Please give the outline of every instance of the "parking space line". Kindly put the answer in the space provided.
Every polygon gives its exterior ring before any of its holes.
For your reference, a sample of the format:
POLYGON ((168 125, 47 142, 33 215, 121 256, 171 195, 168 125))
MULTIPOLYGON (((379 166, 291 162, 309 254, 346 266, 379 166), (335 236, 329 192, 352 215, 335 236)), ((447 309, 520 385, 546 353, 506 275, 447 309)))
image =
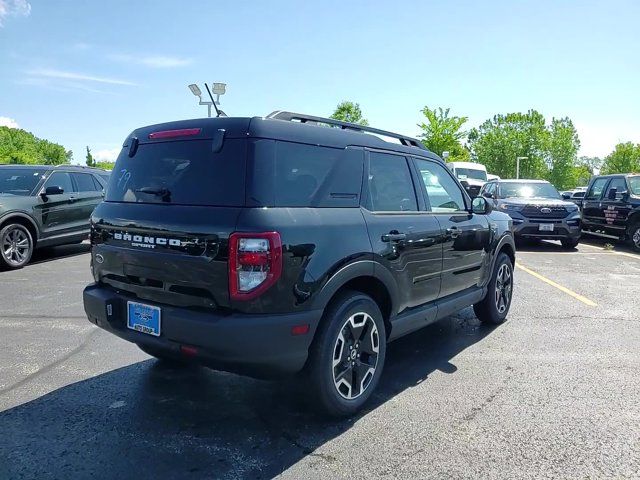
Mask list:
POLYGON ((554 287, 576 299, 589 306, 595 307, 598 305, 591 300, 561 285, 528 268, 517 262, 516 267, 538 279, 554 287))
POLYGON ((588 244, 585 244, 581 243, 580 246, 585 246, 593 248, 599 250, 607 252, 613 254, 627 257, 637 259, 635 260, 640 260, 640 255, 632 254, 633 253, 622 252, 614 250, 610 250, 602 247, 588 244))

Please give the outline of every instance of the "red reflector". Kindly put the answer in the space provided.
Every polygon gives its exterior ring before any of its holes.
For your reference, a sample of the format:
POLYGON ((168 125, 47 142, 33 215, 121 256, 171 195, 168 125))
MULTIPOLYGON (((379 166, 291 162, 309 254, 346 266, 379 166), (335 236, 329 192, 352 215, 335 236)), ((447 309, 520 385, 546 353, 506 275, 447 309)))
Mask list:
POLYGON ((181 345, 180 348, 181 353, 187 356, 195 356, 198 354, 198 350, 196 347, 184 345, 181 345))
POLYGON ((197 135, 201 133, 201 128, 192 128, 190 129, 184 129, 170 130, 154 132, 149 135, 149 139, 162 139, 178 137, 187 136, 192 136, 197 135))
POLYGON ((310 328, 311 327, 307 324, 303 324, 305 325, 299 325, 292 327, 291 332, 292 335, 304 335, 308 333, 310 328))
POLYGON ((267 252, 243 252, 238 255, 238 263, 242 265, 261 266, 267 265, 269 262, 269 256, 267 252))

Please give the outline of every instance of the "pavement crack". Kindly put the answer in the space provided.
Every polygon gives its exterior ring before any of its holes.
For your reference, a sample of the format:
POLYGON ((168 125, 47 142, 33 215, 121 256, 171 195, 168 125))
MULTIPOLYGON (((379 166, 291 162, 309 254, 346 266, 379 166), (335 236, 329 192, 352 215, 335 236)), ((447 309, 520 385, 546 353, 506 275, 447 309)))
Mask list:
POLYGON ((99 330, 96 328, 91 331, 79 345, 58 359, 48 364, 13 384, 0 389, 0 396, 3 396, 24 385, 43 374, 44 374, 55 368, 63 363, 73 356, 80 352, 86 347, 88 343, 99 330))

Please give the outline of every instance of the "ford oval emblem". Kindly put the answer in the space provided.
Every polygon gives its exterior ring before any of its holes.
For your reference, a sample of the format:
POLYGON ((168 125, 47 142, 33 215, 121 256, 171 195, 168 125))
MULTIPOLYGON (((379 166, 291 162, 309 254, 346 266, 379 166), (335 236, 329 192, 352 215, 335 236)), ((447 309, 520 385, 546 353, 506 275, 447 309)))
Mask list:
POLYGON ((96 262, 100 264, 102 264, 104 262, 104 258, 103 255, 99 254, 96 254, 95 257, 96 262))
POLYGON ((540 209, 541 213, 548 214, 550 214, 552 212, 551 208, 545 207, 544 207, 540 209))

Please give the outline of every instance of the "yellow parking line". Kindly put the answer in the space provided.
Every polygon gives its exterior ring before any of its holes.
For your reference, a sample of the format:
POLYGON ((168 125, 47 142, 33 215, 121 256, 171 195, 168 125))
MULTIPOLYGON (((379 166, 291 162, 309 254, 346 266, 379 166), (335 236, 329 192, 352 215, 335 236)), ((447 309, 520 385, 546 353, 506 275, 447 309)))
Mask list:
POLYGON ((519 263, 516 263, 516 267, 522 270, 540 280, 556 288, 589 306, 595 307, 598 305, 591 300, 551 280, 526 267, 519 263))
POLYGON ((611 250, 598 246, 587 244, 582 244, 581 242, 580 246, 587 246, 595 249, 604 251, 612 254, 629 257, 629 258, 633 258, 637 260, 640 260, 640 255, 617 251, 615 250, 611 250))

